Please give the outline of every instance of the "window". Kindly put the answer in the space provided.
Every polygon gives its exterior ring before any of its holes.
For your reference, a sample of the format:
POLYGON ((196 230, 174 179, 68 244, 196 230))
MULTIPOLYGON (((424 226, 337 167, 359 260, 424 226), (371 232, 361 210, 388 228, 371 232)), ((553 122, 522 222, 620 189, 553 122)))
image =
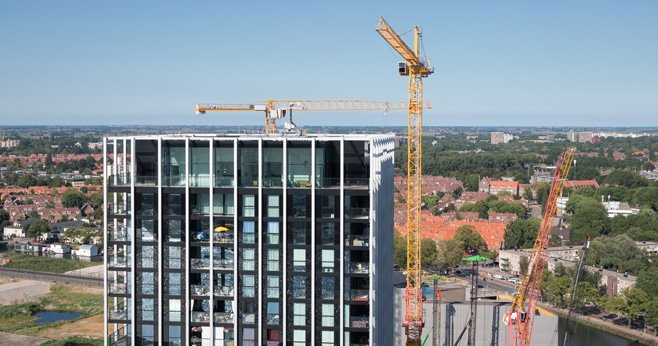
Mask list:
POLYGON ((266 291, 266 297, 269 298, 279 298, 280 296, 280 287, 279 276, 269 275, 267 277, 266 286, 267 284, 266 291))
POLYGON ((176 322, 182 321, 181 320, 182 309, 181 306, 181 300, 177 299, 173 299, 169 300, 169 321, 176 322))
POLYGON ((279 238, 279 222, 275 221, 271 221, 267 223, 267 243, 270 244, 279 244, 280 239, 279 238))
POLYGON ((307 217, 306 200, 306 196, 304 195, 293 195, 292 216, 296 218, 303 218, 307 217))
POLYGON ((141 240, 145 242, 151 242, 155 240, 154 224, 154 220, 141 220, 141 229, 140 227, 141 235, 141 240))
POLYGON ((253 275, 242 275, 242 285, 243 297, 255 297, 255 276, 253 275))
POLYGON ((180 346, 182 341, 181 338, 181 326, 170 325, 168 328, 168 333, 169 345, 174 346, 180 346))
POLYGON ((321 207, 321 218, 334 218, 335 216, 335 197, 333 196, 321 196, 321 201, 320 199, 321 207))
POLYGON ((254 346, 255 344, 255 329, 253 328, 243 328, 243 334, 242 332, 243 338, 243 343, 241 343, 245 346, 254 346))
POLYGON ((335 279, 334 277, 322 276, 321 279, 321 299, 335 299, 335 279))
POLYGON ((305 326, 307 321, 306 320, 306 304, 304 303, 294 303, 293 306, 293 325, 296 326, 305 326))
POLYGON ((305 244, 306 242, 306 223, 304 222, 296 222, 292 223, 292 243, 295 244, 305 244))
POLYGON ((144 294, 154 294, 154 273, 152 272, 142 272, 141 275, 141 292, 144 294))
POLYGON ((154 267, 155 259, 154 261, 155 253, 155 247, 153 246, 142 246, 141 249, 141 267, 144 268, 152 268, 154 267))
POLYGON ((280 199, 278 195, 270 195, 268 196, 267 197, 267 217, 279 217, 280 215, 280 199))
POLYGON ((279 249, 267 249, 267 271, 278 271, 280 270, 279 259, 279 249))
POLYGON ((173 272, 168 274, 169 276, 169 290, 168 290, 170 295, 181 295, 182 293, 182 277, 181 273, 177 273, 173 272))
POLYGON ((323 272, 334 272, 334 260, 335 262, 334 254, 334 250, 330 250, 324 249, 321 252, 321 257, 322 265, 321 263, 322 271, 323 272))
POLYGON ((168 257, 167 259, 168 263, 168 267, 172 269, 181 269, 182 267, 182 248, 175 246, 169 246, 168 249, 168 257))
POLYGON ((320 236, 321 241, 321 245, 333 245, 336 243, 335 234, 336 236, 335 225, 334 223, 321 223, 320 226, 321 238, 320 236))
POLYGON ((279 325, 280 323, 279 310, 279 303, 277 302, 267 302, 267 310, 266 323, 269 325, 279 325))
POLYGON ((306 277, 302 276, 293 276, 292 281, 292 297, 295 299, 302 299, 306 298, 306 277))
POLYGON ((322 331, 321 337, 321 341, 323 346, 334 345, 334 336, 335 336, 333 331, 322 331))
POLYGON ((214 193, 213 202, 214 207, 213 211, 215 215, 234 215, 234 195, 231 193, 214 193))
POLYGON ((243 216, 246 217, 255 217, 255 196, 253 195, 244 195, 243 198, 243 216))
POLYGON ((152 325, 148 325, 144 324, 146 325, 142 325, 142 331, 143 345, 151 345, 154 340, 154 326, 152 325))
POLYGON ((293 271, 296 272, 305 272, 306 268, 306 249, 293 249, 293 271))
POLYGON ((167 238, 166 240, 170 242, 178 242, 182 241, 182 225, 181 220, 166 220, 166 221, 165 225, 167 229, 167 238))
POLYGON ((334 326, 335 318, 336 312, 335 314, 335 309, 333 304, 322 304, 321 307, 321 323, 322 327, 332 327, 334 326))
POLYGON ((143 298, 141 304, 142 320, 147 321, 153 321, 154 319, 155 314, 154 309, 154 299, 150 298, 143 298))
POLYGON ((305 346, 306 344, 306 331, 304 330, 293 330, 293 346, 305 346))
POLYGON ((255 222, 253 221, 245 221, 244 220, 242 229, 243 235, 243 243, 248 244, 254 244, 255 242, 255 222))
POLYGON ((255 249, 248 248, 240 250, 242 251, 242 269, 251 271, 255 270, 255 249))

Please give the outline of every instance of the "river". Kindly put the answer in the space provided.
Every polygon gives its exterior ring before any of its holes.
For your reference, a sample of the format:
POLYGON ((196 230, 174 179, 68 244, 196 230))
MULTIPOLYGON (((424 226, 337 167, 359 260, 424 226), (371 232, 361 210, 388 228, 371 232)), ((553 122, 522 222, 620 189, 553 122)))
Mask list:
MULTIPOLYGON (((646 345, 639 342, 609 333, 601 329, 594 328, 578 322, 575 322, 576 329, 575 336, 571 341, 572 341, 568 346, 590 346, 594 345, 601 346, 619 346, 646 345)), ((566 327, 566 319, 562 318, 559 318, 558 325, 558 341, 553 345, 562 345, 563 340, 566 327)))

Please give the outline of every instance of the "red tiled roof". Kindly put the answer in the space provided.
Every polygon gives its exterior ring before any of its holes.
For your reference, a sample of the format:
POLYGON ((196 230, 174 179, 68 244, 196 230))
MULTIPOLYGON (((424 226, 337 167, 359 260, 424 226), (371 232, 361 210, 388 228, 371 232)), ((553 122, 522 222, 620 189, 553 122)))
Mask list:
POLYGON ((573 189, 577 189, 587 187, 593 187, 597 190, 599 188, 599 184, 594 180, 573 180, 569 181, 566 181, 564 185, 567 188, 573 189))

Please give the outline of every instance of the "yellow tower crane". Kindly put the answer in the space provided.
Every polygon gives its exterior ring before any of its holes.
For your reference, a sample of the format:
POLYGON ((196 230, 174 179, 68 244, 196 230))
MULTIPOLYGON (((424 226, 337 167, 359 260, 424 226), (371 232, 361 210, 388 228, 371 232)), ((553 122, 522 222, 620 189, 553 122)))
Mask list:
POLYGON ((402 39, 382 17, 380 19, 375 30, 406 60, 398 65, 399 74, 403 76, 409 76, 408 89, 408 156, 407 171, 408 177, 407 192, 407 280, 405 297, 406 303, 405 321, 403 325, 406 329, 407 339, 407 345, 420 345, 423 325, 422 316, 421 261, 421 248, 420 233, 422 185, 422 113, 423 109, 422 92, 422 78, 429 76, 433 71, 429 63, 423 60, 419 54, 419 44, 422 37, 419 27, 414 26, 414 50, 410 49, 402 39))
MULTIPOLYGON (((380 110, 384 111, 393 110, 400 110, 407 109, 408 105, 403 102, 369 101, 358 100, 268 100, 263 103, 253 104, 230 104, 226 105, 214 104, 196 104, 195 109, 197 114, 203 114, 209 111, 261 111, 265 112, 265 134, 275 134, 277 131, 277 119, 285 117, 287 112, 290 116, 290 123, 294 128, 294 123, 292 123, 292 111, 341 111, 380 110)), ((431 104, 427 102, 421 106, 431 109, 431 104)))

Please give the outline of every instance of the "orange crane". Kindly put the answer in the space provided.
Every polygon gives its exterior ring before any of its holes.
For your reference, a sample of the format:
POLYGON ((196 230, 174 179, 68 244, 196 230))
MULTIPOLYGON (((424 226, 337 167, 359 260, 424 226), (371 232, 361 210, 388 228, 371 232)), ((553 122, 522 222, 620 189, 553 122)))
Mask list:
MULTIPOLYGON (((382 110, 382 111, 407 109, 408 105, 403 102, 369 101, 360 100, 268 100, 264 102, 256 104, 230 104, 226 105, 216 104, 196 104, 195 109, 197 114, 204 114, 208 111, 261 111, 265 112, 265 134, 275 134, 277 131, 277 120, 286 116, 287 112, 290 116, 291 120, 291 124, 294 128, 294 123, 292 123, 292 111, 341 111, 382 110)), ((431 104, 427 102, 422 105, 431 109, 431 104)))
POLYGON ((420 27, 414 26, 414 50, 411 49, 383 18, 379 19, 376 30, 393 48, 406 61, 398 63, 398 71, 401 76, 408 76, 408 152, 407 173, 408 177, 407 188, 407 279, 405 297, 405 320, 403 324, 406 330, 407 340, 406 345, 420 345, 422 331, 424 324, 422 318, 421 261, 421 247, 420 230, 422 195, 422 135, 423 87, 422 78, 430 76, 434 72, 428 61, 423 60, 419 54, 421 35, 420 27))
POLYGON ((553 224, 553 219, 557 210, 557 201, 563 190, 565 182, 573 165, 575 149, 571 148, 563 153, 558 160, 546 205, 541 225, 536 238, 526 271, 523 276, 514 300, 508 312, 503 319, 504 323, 508 325, 508 345, 517 346, 530 346, 532 328, 536 311, 537 300, 543 277, 543 273, 546 262, 544 258, 546 249, 549 245, 551 229, 553 224))

